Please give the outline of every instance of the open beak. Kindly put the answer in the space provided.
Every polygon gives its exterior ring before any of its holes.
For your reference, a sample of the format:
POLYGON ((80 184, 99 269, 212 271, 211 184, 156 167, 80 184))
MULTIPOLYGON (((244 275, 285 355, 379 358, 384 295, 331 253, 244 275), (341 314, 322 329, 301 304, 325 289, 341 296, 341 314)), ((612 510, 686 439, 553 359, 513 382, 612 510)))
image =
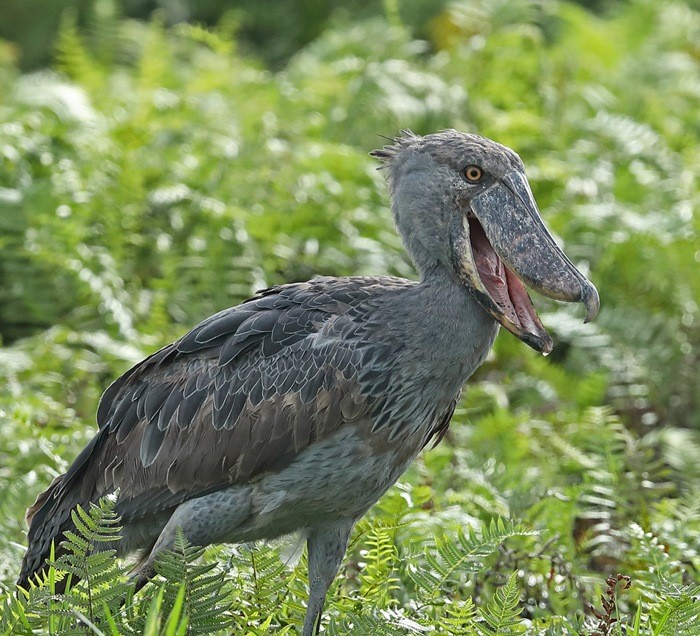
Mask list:
POLYGON ((453 263, 460 278, 488 313, 507 329, 534 349, 546 354, 552 350, 553 342, 537 315, 523 283, 547 297, 570 302, 582 301, 587 309, 586 322, 594 318, 599 311, 599 297, 596 289, 571 262, 556 244, 542 221, 527 180, 521 172, 513 171, 472 199, 470 212, 455 219, 452 231, 453 263))

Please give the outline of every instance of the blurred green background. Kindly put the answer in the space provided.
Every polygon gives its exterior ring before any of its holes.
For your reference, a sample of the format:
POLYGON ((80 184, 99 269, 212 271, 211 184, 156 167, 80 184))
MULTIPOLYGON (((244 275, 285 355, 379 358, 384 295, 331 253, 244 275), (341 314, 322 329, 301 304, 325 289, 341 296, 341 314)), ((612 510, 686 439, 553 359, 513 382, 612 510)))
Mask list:
MULTIPOLYGON (((415 533, 436 514, 448 529, 467 520, 486 520, 497 514, 525 521, 555 539, 548 549, 561 556, 581 585, 563 605, 548 601, 532 615, 575 614, 596 597, 603 574, 616 570, 643 577, 647 563, 634 546, 637 526, 659 538, 680 581, 697 577, 700 518, 700 255, 697 176, 700 168, 700 14, 696 0, 571 3, 560 0, 365 1, 81 0, 45 3, 3 0, 0 27, 0 516, 0 580, 11 582, 21 557, 22 510, 91 435, 98 396, 115 376, 201 319, 267 285, 309 278, 314 275, 377 274, 414 275, 392 226, 384 182, 368 152, 403 127, 422 134, 449 127, 490 136, 520 152, 545 220, 601 292, 602 310, 596 322, 583 326, 581 308, 534 299, 557 345, 546 361, 505 332, 470 386, 446 444, 422 458, 405 483, 431 488, 431 511, 417 514, 415 533)), ((544 569, 532 564, 535 587, 546 583, 544 569)))

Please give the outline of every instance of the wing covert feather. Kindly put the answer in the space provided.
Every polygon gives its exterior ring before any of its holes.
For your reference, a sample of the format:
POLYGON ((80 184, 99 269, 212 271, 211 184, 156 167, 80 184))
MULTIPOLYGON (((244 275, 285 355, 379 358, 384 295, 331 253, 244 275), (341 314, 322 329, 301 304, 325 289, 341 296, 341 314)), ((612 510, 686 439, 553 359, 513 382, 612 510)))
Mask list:
MULTIPOLYGON (((118 379, 106 391, 98 408, 99 441, 87 469, 104 492, 120 488, 120 512, 127 518, 136 518, 175 506, 185 500, 236 483, 243 483, 262 473, 281 469, 305 448, 351 421, 370 415, 373 399, 363 393, 357 379, 363 356, 359 338, 345 337, 362 326, 352 318, 352 311, 372 294, 365 279, 319 279, 310 282, 273 288, 244 303, 208 318, 178 341, 158 351, 118 379), (321 331, 336 334, 320 347, 317 338, 321 331)), ((385 286, 387 279, 370 279, 385 286)))

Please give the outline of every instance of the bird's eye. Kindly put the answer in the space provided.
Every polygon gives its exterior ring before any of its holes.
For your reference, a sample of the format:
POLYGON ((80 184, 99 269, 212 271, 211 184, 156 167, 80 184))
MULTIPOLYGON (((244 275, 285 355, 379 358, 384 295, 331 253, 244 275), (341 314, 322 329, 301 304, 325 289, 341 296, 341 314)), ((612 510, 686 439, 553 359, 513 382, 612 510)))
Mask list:
POLYGON ((484 174, 484 170, 480 167, 476 165, 468 165, 464 170, 464 174, 467 180, 472 183, 477 183, 483 178, 484 174))

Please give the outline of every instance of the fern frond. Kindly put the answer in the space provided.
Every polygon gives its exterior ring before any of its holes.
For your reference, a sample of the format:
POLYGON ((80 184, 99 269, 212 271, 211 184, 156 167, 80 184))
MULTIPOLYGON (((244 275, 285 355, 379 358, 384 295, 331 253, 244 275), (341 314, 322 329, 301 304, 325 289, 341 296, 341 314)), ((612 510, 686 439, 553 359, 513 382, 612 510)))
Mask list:
POLYGON ((112 547, 120 538, 119 518, 114 509, 116 501, 112 498, 102 498, 98 504, 91 503, 89 512, 78 506, 70 515, 77 532, 66 531, 66 538, 61 544, 61 548, 64 553, 55 561, 50 560, 49 578, 53 580, 54 574, 51 569, 68 574, 70 583, 63 598, 67 610, 84 612, 91 623, 100 622, 96 617, 103 605, 113 611, 117 611, 131 585, 125 579, 126 569, 120 566, 116 558, 116 551, 112 547))
POLYGON ((700 636, 700 585, 686 586, 664 585, 661 590, 665 597, 661 602, 654 605, 650 611, 650 623, 652 636, 700 636))
POLYGON ((10 595, 6 598, 0 611, 0 635, 5 636, 31 636, 40 631, 45 624, 44 615, 47 606, 50 602, 49 591, 45 588, 39 588, 32 585, 29 591, 22 590, 16 595, 10 595))
POLYGON ((398 555, 393 536, 389 529, 379 524, 373 524, 366 537, 368 549, 362 554, 365 564, 361 572, 360 595, 365 599, 382 607, 395 601, 390 598, 393 591, 399 588, 399 580, 394 573, 397 563, 398 555))
POLYGON ((191 545, 178 527, 173 549, 162 553, 156 562, 156 570, 165 580, 162 606, 159 610, 161 615, 172 615, 176 613, 184 617, 172 620, 179 625, 186 619, 188 634, 212 634, 226 630, 233 623, 230 615, 231 605, 227 600, 225 573, 217 569, 217 563, 200 564, 196 563, 204 553, 204 548, 191 545), (178 601, 182 593, 183 601, 178 601))
POLYGON ((119 519, 114 510, 114 500, 104 499, 97 504, 91 504, 89 512, 79 508, 71 513, 75 531, 66 533, 66 539, 61 544, 62 555, 55 560, 53 546, 48 560, 49 568, 26 590, 19 590, 8 599, 0 620, 0 635, 44 633, 56 634, 99 633, 103 624, 114 633, 115 615, 130 586, 124 579, 124 571, 117 563, 114 550, 105 548, 119 539, 119 519), (68 584, 65 594, 56 593, 57 583, 68 576, 68 584))
MULTIPOLYGON (((237 598, 246 599, 238 609, 243 613, 247 622, 254 625, 259 625, 271 615, 277 612, 288 597, 290 574, 279 555, 279 550, 268 545, 251 546, 243 545, 234 548, 229 561, 234 571, 234 584, 237 588, 237 598)), ((306 568, 302 567, 296 569, 300 576, 305 576, 306 568)))
POLYGON ((526 628, 521 622, 519 604, 520 593, 517 584, 517 573, 513 572, 506 584, 498 588, 492 600, 483 608, 478 611, 481 621, 476 624, 478 633, 482 636, 511 636, 523 633, 526 628))
POLYGON ((477 611, 471 598, 467 598, 465 601, 457 603, 449 603, 444 606, 442 614, 437 621, 439 632, 453 636, 478 636, 479 633, 476 626, 477 611))
POLYGON ((680 561, 673 559, 666 547, 653 532, 646 532, 642 527, 635 523, 630 523, 627 530, 631 546, 637 561, 641 566, 635 578, 635 584, 642 592, 645 598, 653 602, 658 600, 660 591, 663 598, 676 596, 684 589, 683 582, 683 566, 680 561))
POLYGON ((355 612, 348 612, 340 620, 332 618, 326 631, 329 636, 343 636, 350 634, 361 636, 409 636, 433 632, 431 628, 423 625, 408 617, 400 610, 392 609, 380 610, 375 607, 368 614, 359 614, 355 612))
POLYGON ((109 65, 114 63, 115 57, 120 47, 119 26, 120 10, 116 0, 99 0, 91 5, 86 30, 91 50, 102 65, 109 65))
POLYGON ((435 545, 428 547, 425 559, 431 569, 427 572, 413 565, 408 567, 408 573, 422 596, 428 599, 433 599, 450 583, 463 583, 465 575, 479 572, 484 569, 483 559, 491 554, 507 539, 517 536, 526 536, 536 534, 513 521, 506 522, 499 518, 493 521, 478 532, 471 527, 459 530, 456 537, 443 537, 436 541, 435 545))
POLYGON ((84 45, 82 37, 77 26, 77 14, 69 8, 65 10, 62 17, 61 24, 54 48, 55 52, 56 68, 85 88, 96 90, 101 86, 103 74, 94 62, 84 45))

